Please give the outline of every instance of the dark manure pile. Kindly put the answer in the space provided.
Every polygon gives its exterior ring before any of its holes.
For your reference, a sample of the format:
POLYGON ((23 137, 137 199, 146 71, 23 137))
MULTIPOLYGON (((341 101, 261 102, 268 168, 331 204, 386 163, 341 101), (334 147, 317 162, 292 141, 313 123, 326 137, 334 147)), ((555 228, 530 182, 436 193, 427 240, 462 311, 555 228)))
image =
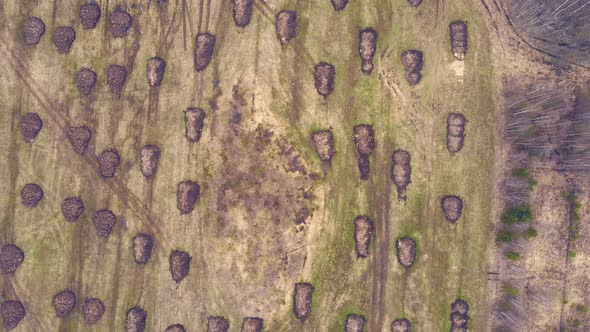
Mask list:
POLYGON ((410 268, 413 264, 415 260, 416 256, 416 243, 412 238, 404 237, 397 240, 396 243, 397 258, 399 263, 406 268, 410 268))
POLYGON ((452 195, 446 195, 441 200, 441 207, 446 219, 452 223, 454 223, 462 216, 463 203, 462 199, 458 196, 452 195))
POLYGON ((340 11, 344 9, 347 5, 349 1, 350 0, 331 0, 333 6, 336 11, 340 11))
POLYGON ((373 221, 369 218, 365 216, 357 216, 354 221, 354 237, 357 256, 361 258, 368 258, 369 254, 370 241, 374 234, 374 225, 373 221))
POLYGON ((322 161, 330 161, 335 153, 333 137, 332 131, 328 130, 322 130, 318 131, 312 133, 312 140, 316 151, 318 155, 322 161))
POLYGON ((44 196, 43 191, 39 185, 33 183, 29 183, 24 185, 20 192, 21 198, 22 203, 25 207, 32 208, 36 207, 43 197, 44 196))
POLYGON ((409 152, 404 150, 396 150, 393 154, 392 159, 391 178, 396 186, 397 191, 398 195, 398 199, 403 200, 407 199, 405 194, 407 186, 411 183, 411 157, 409 152))
POLYGON ((2 318, 3 323, 3 327, 7 330, 11 330, 17 327, 22 319, 25 317, 26 313, 25 309, 23 305, 20 301, 11 300, 3 301, 0 307, 0 311, 2 318))
POLYGON ((69 26, 61 26, 56 28, 52 40, 57 49, 60 54, 65 54, 69 53, 72 45, 76 38, 76 33, 73 27, 69 26))
POLYGON ((333 91, 334 85, 334 81, 336 72, 334 66, 325 62, 321 62, 315 66, 314 77, 314 81, 316 90, 319 94, 325 98, 333 91))
POLYGON ((97 25, 99 21, 101 14, 100 6, 95 3, 87 3, 80 6, 79 16, 82 25, 84 29, 94 29, 97 25))
POLYGON ((84 210, 84 205, 82 200, 78 197, 68 197, 63 200, 61 206, 62 213, 66 221, 70 222, 74 222, 78 220, 84 210))
POLYGON ((145 331, 147 315, 147 312, 139 306, 134 306, 127 311, 126 315, 126 319, 125 328, 126 332, 141 332, 145 331))
POLYGON ((185 327, 181 324, 175 324, 168 326, 165 331, 166 332, 186 332, 186 331, 185 327))
POLYGON ((181 182, 177 185, 177 208, 180 210, 181 214, 187 214, 193 211, 195 205, 198 201, 200 196, 200 185, 190 180, 186 180, 181 182))
POLYGON ((197 108, 188 108, 185 112, 185 134, 187 138, 190 142, 197 142, 200 140, 206 114, 204 110, 197 108))
POLYGON ((216 37, 209 33, 199 33, 196 37, 196 44, 194 52, 194 59, 196 71, 199 72, 205 70, 209 64, 212 58, 215 44, 216 42, 216 37))
POLYGON ((296 37, 296 29, 297 13, 294 11, 281 10, 276 16, 276 31, 277 37, 281 44, 284 45, 288 43, 292 39, 296 37))
POLYGON ((465 136, 464 133, 465 129, 466 119, 461 113, 450 113, 447 118, 447 133, 446 140, 447 150, 453 155, 458 152, 462 149, 465 136))
POLYGON ((233 16, 235 24, 239 27, 243 27, 247 26, 250 22, 252 14, 252 9, 254 0, 233 0, 233 16))
POLYGON ((360 174, 360 179, 364 180, 368 179, 370 171, 370 165, 369 158, 375 146, 374 133, 372 126, 364 124, 359 124, 354 127, 354 140, 355 146, 357 150, 358 156, 358 166, 360 174))
POLYGON ((127 71, 124 66, 116 65, 110 65, 106 70, 105 74, 106 76, 106 80, 111 92, 112 93, 118 96, 121 94, 127 75, 127 71))
POLYGON ((422 2, 422 0, 408 0, 409 4, 413 7, 418 7, 422 2))
POLYGON ((186 252, 177 250, 173 250, 171 254, 169 259, 170 269, 171 274, 174 281, 178 283, 184 279, 188 275, 190 268, 191 256, 186 252))
POLYGON ((423 53, 418 50, 407 50, 401 53, 401 62, 405 72, 405 77, 407 81, 410 86, 414 86, 418 84, 422 77, 421 72, 423 64, 423 53))
POLYGON ((215 316, 209 316, 207 319, 207 332, 227 332, 229 329, 229 324, 228 320, 223 317, 215 316))
POLYGON ((28 17, 25 21, 23 25, 23 30, 25 42, 26 44, 31 45, 38 44, 45 32, 45 24, 40 18, 32 16, 33 17, 28 17))
POLYGON ((158 147, 153 145, 145 145, 141 150, 140 154, 141 156, 141 163, 140 168, 143 175, 148 179, 154 177, 157 171, 157 167, 160 155, 160 151, 158 147))
POLYGON ((115 214, 111 211, 107 209, 96 211, 93 217, 93 221, 95 226, 97 235, 104 237, 108 237, 110 234, 116 222, 116 218, 115 214))
POLYGON ((24 253, 19 247, 13 244, 5 244, 0 246, 0 269, 3 274, 7 274, 14 273, 19 266, 21 265, 25 258, 24 253))
POLYGON ((403 319, 397 319, 392 322, 391 331, 394 332, 411 332, 411 325, 409 320, 405 318, 401 318, 403 319))
POLYGON ((314 291, 313 286, 309 283, 296 283, 294 291, 294 300, 293 307, 294 313, 297 318, 301 320, 305 320, 309 315, 311 311, 312 295, 314 291))
POLYGON ((247 317, 243 319, 242 324, 241 332, 262 332, 263 328, 263 319, 258 317, 247 317))
POLYGON ((450 317, 451 323, 451 331, 467 331, 467 326, 469 319, 468 313, 469 307, 465 301, 461 299, 457 299, 456 301, 451 304, 451 313, 450 317))
POLYGON ((100 320, 103 315, 105 311, 105 306, 103 302, 98 298, 87 298, 82 305, 82 311, 85 323, 88 325, 92 325, 96 323, 100 320))
POLYGON ((128 12, 124 11, 117 7, 111 15, 110 19, 111 29, 111 33, 113 37, 118 38, 124 37, 128 35, 132 26, 133 20, 131 16, 128 12))
POLYGON ((468 35, 467 26, 464 21, 455 21, 449 24, 451 49, 455 57, 459 60, 463 60, 467 52, 468 44, 468 35))
POLYGON ((114 177, 115 172, 120 163, 120 156, 116 149, 109 148, 101 153, 98 157, 99 171, 100 175, 104 178, 110 178, 114 177))
POLYGON ((70 314, 76 305, 77 299, 75 293, 68 289, 59 292, 53 296, 52 300, 52 304, 54 308, 57 317, 65 317, 70 314))
POLYGON ((372 72, 374 67, 373 62, 373 58, 376 52, 378 34, 375 30, 371 28, 367 28, 359 32, 359 53, 361 60, 361 68, 362 72, 366 75, 370 75, 372 72))
POLYGON ((365 317, 362 315, 354 314, 350 314, 346 317, 345 324, 345 332, 363 332, 366 321, 365 317))
POLYGON ((39 115, 35 113, 27 113, 21 117, 19 125, 20 125, 21 133, 25 142, 32 143, 35 139, 41 130, 43 126, 43 122, 39 115))
POLYGON ((76 153, 80 155, 83 155, 88 146, 90 140, 92 135, 90 129, 84 125, 79 127, 71 127, 68 132, 68 137, 73 148, 76 153))
POLYGON ((137 264, 147 264, 151 256, 153 247, 153 238, 150 234, 142 233, 138 233, 133 239, 133 253, 134 259, 137 264))
POLYGON ((74 79, 78 90, 81 94, 86 96, 90 94, 96 83, 97 77, 96 73, 92 70, 88 68, 82 68, 75 74, 74 79))
POLYGON ((153 57, 148 59, 146 69, 147 67, 147 76, 148 82, 151 87, 155 87, 160 86, 163 79, 166 66, 166 61, 159 57, 153 57))

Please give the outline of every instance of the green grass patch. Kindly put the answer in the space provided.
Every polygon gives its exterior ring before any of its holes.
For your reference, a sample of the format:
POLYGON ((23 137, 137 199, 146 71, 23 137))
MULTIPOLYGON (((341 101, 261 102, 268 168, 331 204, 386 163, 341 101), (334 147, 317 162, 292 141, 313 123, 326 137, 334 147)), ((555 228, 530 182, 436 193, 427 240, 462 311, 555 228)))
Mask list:
POLYGON ((521 259, 521 257, 520 253, 513 251, 508 251, 504 254, 506 258, 512 261, 517 261, 521 259))
POLYGON ((530 227, 523 233, 523 237, 528 240, 532 239, 536 237, 537 237, 538 233, 534 228, 530 227))
POLYGON ((503 285, 503 289, 505 293, 512 296, 516 296, 520 295, 520 290, 517 288, 511 285, 511 284, 506 283, 503 285))
POLYGON ((512 170, 512 175, 515 177, 520 178, 528 182, 529 187, 529 191, 532 191, 537 184, 537 181, 533 178, 528 169, 524 168, 516 168, 512 170))
POLYGON ((568 251, 568 258, 575 258, 577 255, 578 254, 574 251, 570 251, 569 253, 568 251))
POLYGON ((530 205, 526 204, 522 204, 524 205, 519 205, 505 210, 501 217, 501 221, 506 224, 526 223, 530 222, 533 218, 533 214, 531 210, 530 205))
POLYGON ((496 238, 498 242, 510 242, 514 240, 516 234, 514 232, 503 229, 501 229, 498 233, 496 238))

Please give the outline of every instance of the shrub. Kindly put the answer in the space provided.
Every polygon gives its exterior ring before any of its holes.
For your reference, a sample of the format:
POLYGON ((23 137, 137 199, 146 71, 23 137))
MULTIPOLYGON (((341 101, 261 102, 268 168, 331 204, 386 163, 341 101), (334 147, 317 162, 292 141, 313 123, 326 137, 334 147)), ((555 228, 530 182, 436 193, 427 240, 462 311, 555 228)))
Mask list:
POLYGON ((497 237, 497 241, 500 242, 509 242, 513 241, 515 233, 504 229, 502 229, 498 232, 497 237))
POLYGON ((534 228, 530 227, 524 232, 524 238, 528 240, 534 238, 538 235, 537 231, 534 228))
POLYGON ((501 217, 501 221, 506 224, 524 223, 528 223, 533 219, 533 215, 530 207, 527 203, 523 205, 519 205, 505 210, 501 217))
POLYGON ((505 253, 505 257, 510 260, 515 261, 519 260, 521 257, 521 255, 517 252, 513 251, 509 251, 505 253))
POLYGON ((577 305, 577 309, 579 312, 584 314, 588 312, 588 307, 582 304, 578 304, 580 305, 577 305))

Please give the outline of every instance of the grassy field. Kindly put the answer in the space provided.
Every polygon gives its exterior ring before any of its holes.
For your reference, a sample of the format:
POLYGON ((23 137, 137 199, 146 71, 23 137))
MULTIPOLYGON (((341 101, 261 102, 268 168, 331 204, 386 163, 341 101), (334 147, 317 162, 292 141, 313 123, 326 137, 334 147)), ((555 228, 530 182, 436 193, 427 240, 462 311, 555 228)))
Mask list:
POLYGON ((166 3, 122 1, 135 19, 131 34, 124 39, 112 39, 106 15, 117 3, 101 1, 103 15, 96 30, 82 30, 77 15, 80 0, 7 2, 0 4, 3 72, 0 93, 1 157, 0 240, 17 244, 25 251, 26 259, 14 275, 1 278, 1 300, 19 298, 28 310, 17 330, 79 330, 85 327, 78 309, 63 321, 55 317, 50 298, 60 289, 71 288, 80 298, 98 296, 107 304, 105 316, 92 330, 121 330, 124 325, 126 310, 138 304, 148 311, 148 331, 160 331, 179 321, 190 331, 202 330, 208 315, 224 315, 236 331, 244 316, 263 316, 268 331, 339 331, 348 312, 366 315, 368 331, 389 330, 392 319, 407 317, 416 331, 448 331, 450 304, 459 296, 470 302, 470 330, 485 331, 487 322, 487 260, 492 239, 490 224, 494 146, 495 90, 488 32, 477 1, 425 2, 416 10, 401 0, 352 1, 343 12, 335 12, 330 1, 256 1, 252 23, 242 30, 233 25, 231 1, 170 1, 166 3), (120 152, 123 160, 114 180, 100 179, 91 151, 82 158, 73 152, 63 132, 67 126, 84 124, 93 129, 90 149, 96 154, 111 146, 120 152), (283 159, 275 150, 257 155, 249 134, 260 124, 289 140, 309 172, 320 174, 318 179, 277 170, 283 159), (256 195, 280 199, 284 207, 300 185, 314 193, 313 214, 304 226, 294 226, 289 207, 277 212, 254 204, 256 195), (371 158, 371 177, 366 181, 359 180, 352 134, 354 124, 373 124, 377 146, 371 158), (412 154, 412 181, 407 190, 407 202, 399 202, 390 174, 392 152, 401 147, 412 154), (359 213, 371 217, 377 226, 370 259, 357 259, 354 251, 353 220, 359 213), (448 24, 457 18, 468 21, 470 43, 462 77, 449 47, 448 24), (445 149, 446 117, 449 112, 462 112, 468 118, 465 147, 453 157, 445 149), (372 26, 379 34, 374 73, 369 77, 361 73, 357 31, 372 26), (176 184, 185 178, 201 182, 204 194, 193 213, 181 216, 176 208, 176 184), (209 31, 218 37, 213 59, 206 71, 194 73, 192 56, 196 32, 209 31), (291 312, 293 284, 299 281, 309 281, 315 286, 312 314, 303 324, 291 312), (404 49, 422 49, 425 59, 422 81, 413 89, 405 83, 399 57, 404 49), (183 110, 190 106, 202 107, 208 114, 201 142, 190 145, 184 137, 183 110), (321 164, 310 143, 311 132, 332 127, 337 152, 329 167, 321 164), (297 37, 284 47, 275 37, 274 14, 283 8, 298 11, 297 37), (156 243, 151 261, 145 266, 136 266, 131 255, 131 237, 140 230, 155 233, 156 243), (232 186, 238 202, 219 217, 219 191, 225 178, 238 178, 254 172, 261 184, 232 186), (313 84, 313 67, 322 60, 336 66, 335 90, 326 100, 317 94, 313 84), (158 145, 162 152, 158 174, 150 183, 139 172, 139 149, 147 143, 158 145), (190 275, 177 286, 171 279, 167 264, 171 249, 186 250, 193 256, 190 275), (419 256, 407 272, 395 260, 395 239, 406 234, 417 239, 419 256), (23 20, 30 14, 43 18, 48 30, 39 45, 24 47, 21 32, 23 20), (104 71, 109 63, 125 64, 129 73, 121 98, 111 95, 104 81, 104 71), (109 239, 97 238, 92 223, 92 213, 108 206, 120 219, 109 239), (34 111, 44 119, 44 128, 31 145, 21 139, 18 124, 21 115, 34 111), (58 55, 50 37, 58 25, 73 25, 78 35, 69 55, 58 55), (464 198, 464 214, 456 225, 448 224, 440 209, 440 197, 452 193, 464 198), (75 72, 86 65, 98 73, 98 82, 90 98, 81 98, 72 79, 75 72), (146 60, 156 54, 168 62, 161 88, 148 88, 145 71, 146 60), (87 209, 76 224, 65 223, 59 207, 64 197, 81 195, 87 209), (29 181, 42 185, 46 196, 36 209, 27 209, 20 202, 19 189, 29 181), (231 133, 234 112, 241 113, 240 134, 231 133), (271 222, 273 214, 283 218, 279 224, 271 222))

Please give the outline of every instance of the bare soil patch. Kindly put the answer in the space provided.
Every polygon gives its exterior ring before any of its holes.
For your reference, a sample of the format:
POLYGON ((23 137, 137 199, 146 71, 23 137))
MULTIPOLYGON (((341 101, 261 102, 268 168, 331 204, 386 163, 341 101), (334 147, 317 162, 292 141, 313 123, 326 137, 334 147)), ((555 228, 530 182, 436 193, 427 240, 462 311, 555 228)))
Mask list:
POLYGON ((334 148, 333 133, 329 130, 323 130, 312 133, 312 140, 314 144, 315 149, 318 155, 322 161, 330 161, 333 156, 336 152, 334 148))
POLYGON ((23 305, 20 301, 11 300, 3 301, 0 307, 0 311, 3 321, 3 325, 6 330, 10 330, 16 328, 19 324, 21 320, 25 317, 26 313, 25 309, 23 305))
POLYGON ((120 163, 120 156, 118 152, 114 148, 109 148, 101 153, 98 158, 99 167, 99 171, 100 175, 104 178, 110 178, 114 176, 116 170, 120 163))
POLYGON ((465 125, 467 121, 463 114, 459 113, 450 113, 447 118, 447 133, 446 142, 447 150, 453 155, 461 150, 463 146, 464 138, 465 125))
POLYGON ((38 43, 45 32, 45 24, 40 18, 32 16, 27 18, 24 23, 23 27, 23 31, 26 44, 33 45, 38 43))
POLYGON ((147 312, 142 308, 138 306, 134 306, 127 311, 126 316, 126 321, 125 326, 126 332, 141 332, 145 331, 147 315, 147 312))
POLYGON ((410 268, 413 264, 415 260, 416 254, 416 243, 412 238, 404 237, 397 240, 396 242, 397 258, 399 263, 406 268, 410 268))
POLYGON ((141 156, 141 164, 140 168, 143 175, 148 179, 154 177, 157 171, 157 168, 160 155, 160 151, 158 147, 154 145, 145 145, 141 150, 140 154, 141 156))
POLYGON ((408 1, 412 7, 416 7, 420 5, 422 2, 422 0, 408 0, 408 1))
POLYGON ((90 129, 84 125, 79 127, 71 127, 68 133, 68 137, 73 148, 76 153, 80 155, 84 154, 85 151, 90 141, 92 135, 90 129))
POLYGON ((453 22, 449 24, 450 36, 451 48, 454 55, 458 60, 463 60, 467 52, 468 44, 468 34, 466 22, 458 20, 453 22))
POLYGON ((14 273, 19 266, 21 265, 25 258, 24 253, 21 248, 13 244, 5 244, 0 246, 0 269, 2 272, 2 274, 7 274, 14 273))
POLYGON ((458 196, 452 195, 446 195, 441 200, 441 207, 446 219, 452 223, 454 223, 462 216, 463 203, 462 199, 458 196))
POLYGON ((160 85, 163 79, 166 66, 166 61, 159 57, 153 57, 147 60, 147 76, 148 82, 150 86, 155 87, 160 85))
POLYGON ((200 140, 203 127, 204 127, 204 121, 206 117, 206 112, 199 108, 188 108, 185 112, 185 127, 186 135, 187 139, 191 142, 197 142, 200 140))
POLYGON ((166 332, 186 332, 186 330, 182 324, 174 324, 169 326, 168 326, 165 331, 166 332))
POLYGON ((82 311, 85 323, 88 325, 92 325, 96 323, 100 320, 103 315, 105 311, 105 306, 102 300, 98 298, 87 298, 82 305, 82 311))
POLYGON ((107 209, 96 211, 93 217, 93 221, 95 226, 97 235, 104 237, 108 237, 110 234, 117 220, 115 214, 111 211, 107 209))
POLYGON ((332 3, 334 8, 336 11, 340 11, 344 9, 347 5, 349 1, 350 0, 331 0, 332 3))
POLYGON ((451 304, 451 313, 450 317, 452 329, 467 329, 467 325, 469 320, 468 312, 469 308, 468 304, 462 299, 458 299, 451 304))
POLYGON ((130 31, 133 21, 131 15, 127 12, 118 7, 117 7, 111 15, 110 19, 111 29, 111 33, 113 37, 118 38, 124 37, 128 35, 130 31))
POLYGON ((193 181, 189 180, 181 181, 177 186, 177 208, 180 210, 181 214, 187 214, 193 211, 195 205, 198 201, 200 196, 200 185, 193 181))
POLYGON ((349 314, 346 318, 345 325, 345 332, 363 332, 366 321, 365 317, 362 315, 353 314, 349 314))
POLYGON ((244 332, 262 332, 263 328, 263 319, 258 317, 247 317, 243 319, 242 323, 242 327, 241 331, 244 332))
POLYGON ((153 247, 153 238, 150 234, 144 233, 138 233, 133 239, 133 253, 134 259, 137 264, 147 264, 151 256, 153 247))
POLYGON ((359 54, 362 62, 361 67, 362 72, 366 75, 370 75, 372 72, 374 67, 373 62, 373 58, 376 52, 378 34, 375 30, 371 28, 367 28, 359 32, 359 54))
POLYGON ((235 24, 239 27, 243 27, 247 26, 250 22, 252 14, 252 8, 254 0, 234 0, 233 11, 233 15, 235 24))
POLYGON ((82 200, 78 197, 68 197, 63 200, 61 206, 62 213, 66 221, 73 222, 77 221, 83 212, 84 210, 84 205, 82 200))
POLYGON ((403 67, 405 71, 405 77, 407 81, 410 86, 414 86, 419 83, 422 76, 421 71, 423 63, 423 53, 418 50, 407 50, 401 53, 401 62, 403 67))
POLYGON ((311 311, 312 295, 314 291, 313 286, 309 283, 296 283, 294 291, 294 300, 293 309, 296 317, 301 320, 305 320, 309 315, 311 311))
POLYGON ((187 252, 177 250, 173 250, 171 254, 169 259, 170 267, 170 271, 173 279, 177 284, 184 279, 188 274, 190 270, 190 262, 192 258, 187 252))
POLYGON ((22 203, 25 207, 32 208, 36 207, 43 197, 44 195, 43 191, 39 185, 32 183, 28 183, 23 186, 20 193, 22 203))
POLYGON ((60 54, 65 54, 69 53, 72 45, 76 38, 76 33, 73 27, 69 26, 61 26, 56 28, 52 40, 57 49, 60 54))
POLYGON ((404 150, 397 150, 393 152, 392 160, 391 177, 393 181, 396 186, 398 195, 398 199, 403 200, 407 199, 405 194, 407 186, 411 183, 411 157, 409 152, 404 150))
POLYGON ((207 319, 207 332, 227 332, 229 329, 229 324, 228 320, 223 317, 215 316, 209 316, 207 319))
POLYGON ((283 45, 288 43, 292 39, 296 37, 296 27, 297 13, 294 11, 281 10, 276 17, 276 33, 279 40, 283 45))
POLYGON ((111 93, 112 93, 118 96, 121 94, 127 75, 127 69, 123 66, 113 64, 108 67, 105 73, 106 77, 107 85, 109 86, 111 93))
POLYGON ((97 77, 96 73, 92 70, 88 68, 82 68, 75 74, 74 78, 78 90, 81 94, 86 96, 90 94, 96 83, 97 77))
POLYGON ((334 85, 335 73, 336 75, 335 67, 331 64, 325 62, 321 62, 315 66, 314 76, 315 86, 318 93, 325 98, 333 91, 334 85))
POLYGON ((372 126, 364 124, 360 124, 355 126, 354 127, 354 141, 358 154, 363 154, 370 155, 373 151, 375 146, 374 133, 372 126))
POLYGON ((196 44, 194 54, 195 67, 197 72, 205 70, 209 64, 212 58, 215 44, 216 42, 216 37, 209 33, 199 33, 196 37, 196 44))
POLYGON ((75 307, 77 301, 75 293, 68 289, 66 289, 59 292, 53 296, 52 303, 57 317, 64 317, 70 314, 75 307))
POLYGON ((357 216, 354 221, 354 238, 356 246, 356 250, 357 256, 361 258, 365 258, 369 256, 370 252, 369 250, 371 238, 373 237, 374 233, 374 224, 372 220, 365 216, 357 216))
POLYGON ((392 322, 392 324, 391 328, 392 332, 411 332, 411 325, 409 320, 405 318, 401 318, 403 319, 397 319, 392 322))
POLYGON ((95 3, 87 3, 80 6, 79 16, 82 25, 84 29, 94 29, 97 25, 99 21, 101 14, 100 6, 95 3))
POLYGON ((33 142, 41 130, 43 126, 43 122, 39 115, 35 113, 30 112, 22 116, 20 120, 20 125, 21 133, 23 137, 24 141, 29 143, 33 142))

